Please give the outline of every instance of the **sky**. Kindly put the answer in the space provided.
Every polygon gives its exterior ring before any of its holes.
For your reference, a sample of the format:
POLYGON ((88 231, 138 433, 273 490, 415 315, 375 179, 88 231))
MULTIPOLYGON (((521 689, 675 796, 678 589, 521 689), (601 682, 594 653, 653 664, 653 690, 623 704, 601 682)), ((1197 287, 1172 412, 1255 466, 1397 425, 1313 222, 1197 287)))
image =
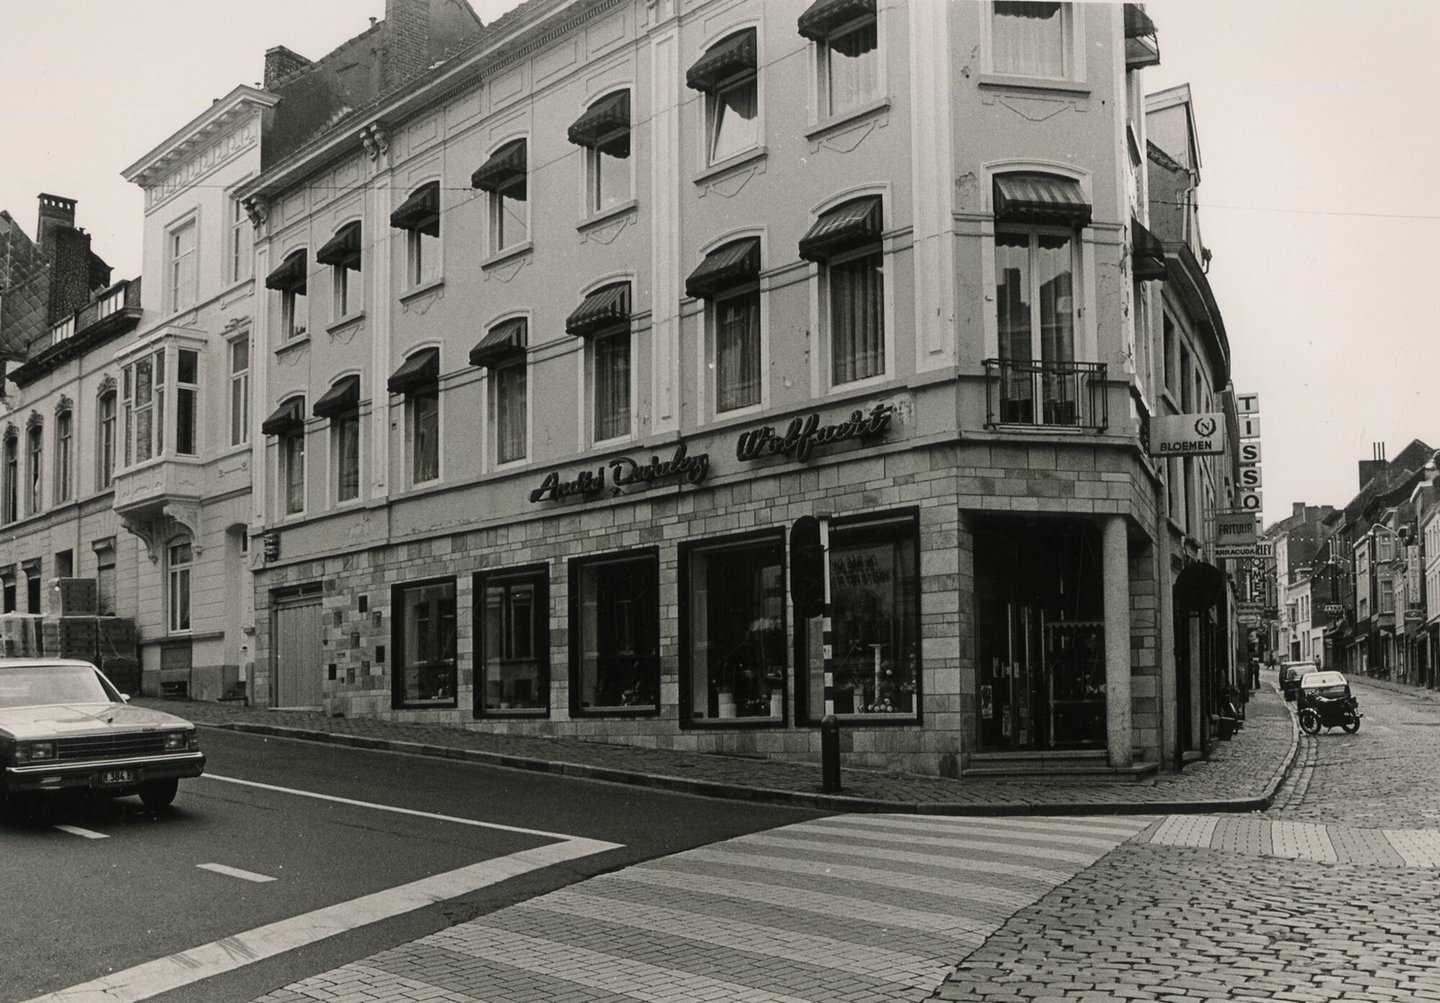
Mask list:
MULTIPOLYGON (((1334 0, 1151 0, 1146 7, 1158 27, 1162 64, 1145 72, 1146 91, 1190 83, 1201 150, 1201 234, 1213 254, 1209 275, 1231 342, 1233 387, 1260 395, 1265 522, 1287 517, 1293 502, 1344 505, 1358 490, 1357 464, 1382 442, 1391 458, 1415 437, 1440 448, 1440 278, 1440 182, 1431 176, 1440 158, 1440 64, 1432 53, 1440 32, 1440 3, 1334 0)), ((384 0, 247 0, 242 9, 210 0, 0 0, 0 202, 33 237, 37 196, 41 191, 77 198, 77 219, 119 278, 139 274, 142 193, 119 176, 122 170, 238 84, 260 81, 264 50, 279 44, 316 59, 384 15, 384 0)), ((471 0, 482 20, 493 21, 514 4, 508 0, 471 0)))

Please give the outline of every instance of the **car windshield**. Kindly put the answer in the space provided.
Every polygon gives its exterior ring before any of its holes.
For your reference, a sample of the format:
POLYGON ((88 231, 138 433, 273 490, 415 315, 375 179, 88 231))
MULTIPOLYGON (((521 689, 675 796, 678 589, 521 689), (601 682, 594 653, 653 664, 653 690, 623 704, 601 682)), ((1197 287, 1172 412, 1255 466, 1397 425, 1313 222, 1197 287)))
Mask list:
POLYGON ((90 703, 114 703, 115 697, 105 685, 94 668, 84 665, 36 665, 0 666, 0 708, 9 708, 55 704, 90 703))
POLYGON ((1338 672, 1313 672, 1303 677, 1301 684, 1304 689, 1324 689, 1334 687, 1343 687, 1347 684, 1344 676, 1338 672))

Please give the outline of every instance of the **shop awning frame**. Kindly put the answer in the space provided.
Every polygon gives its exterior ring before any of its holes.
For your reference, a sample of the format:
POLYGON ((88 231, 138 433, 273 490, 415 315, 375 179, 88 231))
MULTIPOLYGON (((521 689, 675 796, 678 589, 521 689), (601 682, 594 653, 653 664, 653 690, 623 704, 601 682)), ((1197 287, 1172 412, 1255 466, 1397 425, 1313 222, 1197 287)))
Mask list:
POLYGON ((820 44, 825 43, 830 33, 843 25, 862 17, 875 15, 877 10, 876 0, 816 0, 797 20, 797 32, 803 37, 820 44))
POLYGON ((398 207, 391 214, 390 223, 393 228, 415 231, 434 237, 439 235, 440 202, 439 181, 432 181, 417 189, 398 207))
POLYGON ((317 263, 354 270, 360 270, 362 255, 362 223, 358 219, 342 226, 333 237, 317 250, 315 256, 317 263))
POLYGON ((1091 224, 1092 208, 1076 180, 1058 175, 1019 172, 994 175, 994 213, 997 221, 1010 223, 1063 225, 1078 229, 1091 224))
POLYGON ((334 383, 312 406, 313 417, 330 419, 355 410, 358 406, 360 398, 360 376, 354 374, 343 377, 334 383))
POLYGON ((596 150, 617 157, 628 157, 630 149, 631 113, 630 92, 627 88, 604 96, 591 103, 587 110, 567 129, 567 138, 572 144, 596 150))
POLYGON ((387 380, 387 388, 390 394, 407 394, 420 387, 437 382, 439 375, 439 347, 430 347, 418 351, 408 356, 405 360, 387 380))
POLYGON ((469 352, 469 362, 473 367, 493 368, 525 355, 528 347, 528 321, 524 318, 514 318, 492 327, 469 352))
POLYGON ((1167 276, 1167 267, 1163 243, 1137 220, 1131 219, 1132 236, 1132 259, 1133 277, 1139 281, 1164 280, 1167 276))
POLYGON ((881 196, 871 195, 851 200, 821 214, 799 242, 799 255, 802 259, 822 263, 837 253, 868 243, 878 243, 883 233, 883 208, 881 196))
POLYGON ((303 248, 292 252, 273 270, 266 276, 265 283, 266 288, 278 291, 291 291, 304 294, 307 285, 308 269, 306 252, 303 248))
MULTIPOLYGON (((471 182, 473 188, 493 193, 509 187, 518 179, 524 187, 528 171, 527 139, 519 138, 506 143, 493 152, 486 162, 473 172, 471 182)), ((523 198, 525 193, 523 189, 517 194, 523 198)))
POLYGON ((756 237, 747 237, 726 244, 710 252, 701 263, 686 279, 685 290, 687 296, 702 298, 711 298, 719 291, 744 283, 758 280, 760 269, 760 239, 756 237))
POLYGON ((295 395, 282 402, 261 425, 262 434, 269 436, 283 436, 292 434, 302 429, 305 421, 305 399, 303 395, 295 395))
POLYGON ((754 28, 747 28, 722 39, 709 48, 687 71, 686 83, 689 88, 704 92, 714 92, 721 81, 746 71, 754 72, 757 67, 757 51, 756 32, 754 28))
POLYGON ((628 281, 609 284, 588 294, 577 309, 568 316, 566 323, 566 332, 572 336, 589 337, 604 329, 621 324, 628 324, 631 314, 631 285, 628 281))

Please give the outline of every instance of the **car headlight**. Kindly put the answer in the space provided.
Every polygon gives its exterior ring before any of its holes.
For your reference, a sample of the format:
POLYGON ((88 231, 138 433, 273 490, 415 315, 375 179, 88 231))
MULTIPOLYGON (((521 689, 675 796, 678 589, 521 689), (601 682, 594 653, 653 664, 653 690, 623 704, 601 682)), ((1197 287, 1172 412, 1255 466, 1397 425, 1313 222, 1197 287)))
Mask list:
POLYGON ((16 763, 28 763, 52 761, 56 758, 55 741, 31 741, 16 743, 14 759, 16 763))
POLYGON ((164 734, 164 751, 188 751, 198 749, 198 738, 195 730, 168 732, 164 734))

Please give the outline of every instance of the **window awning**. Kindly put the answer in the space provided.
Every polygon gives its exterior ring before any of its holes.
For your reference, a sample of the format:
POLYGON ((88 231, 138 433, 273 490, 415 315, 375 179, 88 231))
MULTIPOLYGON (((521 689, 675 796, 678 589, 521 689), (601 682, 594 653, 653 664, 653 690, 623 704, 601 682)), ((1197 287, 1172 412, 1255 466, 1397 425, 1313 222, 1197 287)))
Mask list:
POLYGON ((357 219, 340 228, 332 238, 318 249, 315 256, 317 263, 350 269, 358 270, 361 264, 362 242, 362 224, 357 219))
POLYGON ((801 36, 822 44, 829 33, 843 24, 857 18, 876 14, 876 0, 817 0, 798 18, 797 31, 801 36))
POLYGON ((628 322, 631 311, 631 287, 628 281, 605 286, 590 293, 575 311, 566 319, 566 333, 576 336, 588 337, 609 326, 628 322))
POLYGON ((750 28, 734 34, 716 43, 689 68, 686 77, 687 86, 698 91, 714 91, 721 80, 747 70, 755 71, 757 62, 756 29, 750 28))
POLYGON ((883 230, 883 213, 881 197, 877 195, 856 199, 841 205, 821 215, 802 238, 799 244, 799 257, 821 263, 837 253, 862 244, 879 241, 883 230))
POLYGON ((1124 3, 1124 36, 1128 39, 1156 35, 1156 27, 1153 21, 1146 12, 1141 3, 1124 3))
POLYGON ((439 182, 435 181, 422 186, 414 192, 397 208, 392 213, 390 219, 391 226, 398 229, 415 230, 430 236, 438 236, 440 208, 439 193, 439 182))
POLYGON ((1060 3, 1056 0, 997 0, 994 4, 994 14, 1002 16, 1037 18, 1049 18, 1055 15, 1060 9, 1060 3))
MULTIPOLYGON (((526 179, 528 163, 526 140, 522 138, 503 145, 492 154, 487 161, 472 174, 472 187, 490 192, 496 192, 518 179, 523 185, 526 179)), ((524 197, 523 188, 519 196, 524 197)))
POLYGON ((1132 243, 1133 277, 1139 281, 1164 280, 1167 276, 1167 267, 1163 243, 1136 220, 1132 219, 1132 243))
POLYGON ((595 149, 615 157, 627 157, 630 150, 630 94, 628 90, 615 92, 596 101, 568 128, 567 137, 572 144, 595 149))
POLYGON ((351 375, 342 378, 331 386, 312 406, 312 413, 315 417, 331 419, 357 408, 360 398, 360 380, 358 375, 351 375))
POLYGON ((282 436, 291 434, 302 429, 305 418, 304 409, 305 397, 297 395, 285 400, 261 425, 262 434, 269 436, 282 436))
POLYGON ((995 218, 1000 221, 1065 225, 1076 227, 1088 226, 1091 220, 1091 207, 1086 200, 1077 181, 1060 176, 1034 173, 996 174, 994 181, 994 196, 995 218))
POLYGON ((702 262, 686 279, 685 288, 686 295, 694 297, 710 297, 720 290, 740 283, 757 280, 760 268, 760 239, 753 237, 731 242, 709 253, 702 262))
POLYGON ((528 324, 524 318, 516 318, 494 326, 469 352, 469 361, 472 366, 491 368, 525 353, 528 343, 528 324))
POLYGON ((292 291, 303 293, 306 287, 307 272, 306 252, 302 249, 294 252, 285 258, 280 265, 267 275, 265 281, 266 288, 279 291, 292 291))
POLYGON ((439 349, 433 347, 418 351, 408 357, 387 381, 387 390, 393 394, 406 394, 422 386, 437 382, 439 374, 439 349))

